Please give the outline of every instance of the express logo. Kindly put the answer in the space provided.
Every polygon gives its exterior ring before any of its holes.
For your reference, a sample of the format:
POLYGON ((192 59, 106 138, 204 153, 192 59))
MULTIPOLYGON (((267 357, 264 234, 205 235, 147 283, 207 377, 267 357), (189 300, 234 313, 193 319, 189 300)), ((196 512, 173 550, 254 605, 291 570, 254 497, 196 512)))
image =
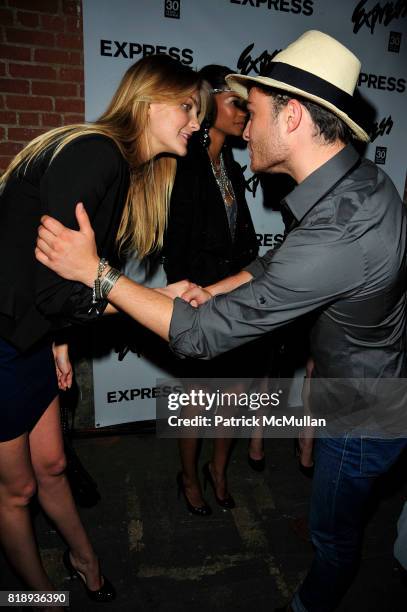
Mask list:
POLYGON ((398 32, 390 32, 388 48, 389 53, 390 52, 399 53, 400 51, 402 34, 398 32))
POLYGON ((305 16, 309 16, 313 14, 313 0, 230 0, 231 5, 232 4, 243 6, 247 5, 255 8, 259 8, 263 6, 270 10, 273 9, 277 11, 296 14, 302 13, 305 16))
MULTIPOLYGON (((245 189, 251 193, 252 193, 253 199, 256 195, 256 194, 258 187, 260 183, 260 175, 258 174, 254 174, 246 180, 246 176, 245 178, 245 189)), ((247 169, 247 165, 245 165, 241 167, 243 172, 247 169)))
POLYGON ((384 90, 391 92, 395 91, 399 93, 404 93, 406 86, 406 79, 402 78, 390 77, 383 75, 376 75, 374 74, 361 72, 359 76, 358 85, 366 86, 366 87, 375 89, 384 90))
POLYGON ((166 18, 173 18, 180 19, 180 0, 165 0, 164 3, 164 14, 166 18))
POLYGON ((284 234, 274 234, 268 233, 262 234, 256 233, 257 242, 259 247, 267 247, 272 250, 276 249, 280 247, 284 240, 284 234))
POLYGON ((384 165, 386 162, 387 151, 387 147, 376 146, 375 157, 375 163, 377 164, 384 165))
POLYGON ((269 73, 271 62, 274 57, 280 50, 276 50, 270 54, 266 49, 261 54, 254 58, 250 55, 254 47, 254 43, 250 43, 242 52, 237 62, 237 69, 241 74, 246 75, 252 71, 259 75, 266 75, 269 73))
POLYGON ((394 124, 391 116, 383 118, 380 122, 375 122, 373 125, 370 136, 371 142, 374 142, 378 137, 390 134, 394 124))
POLYGON ((383 7, 380 1, 376 3, 374 7, 369 10, 366 10, 365 6, 369 0, 361 0, 356 7, 352 15, 352 23, 354 23, 353 32, 356 34, 365 25, 373 35, 377 23, 383 24, 385 26, 389 25, 393 20, 406 16, 407 12, 407 0, 398 0, 395 2, 386 2, 383 7))
POLYGON ((146 44, 142 43, 125 41, 123 42, 101 39, 100 42, 100 53, 102 56, 115 57, 122 57, 128 59, 132 59, 140 55, 143 57, 154 54, 167 54, 177 60, 186 65, 191 65, 193 62, 193 50, 189 49, 190 48, 181 49, 177 47, 169 47, 162 45, 146 44))

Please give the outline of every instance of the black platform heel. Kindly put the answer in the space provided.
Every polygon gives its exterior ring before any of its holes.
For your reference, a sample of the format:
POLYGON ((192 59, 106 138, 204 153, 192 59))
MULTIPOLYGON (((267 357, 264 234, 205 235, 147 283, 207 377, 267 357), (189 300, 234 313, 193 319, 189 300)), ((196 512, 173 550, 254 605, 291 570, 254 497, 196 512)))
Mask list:
POLYGON ((113 601, 116 597, 116 592, 114 587, 106 577, 102 575, 103 581, 103 585, 97 590, 92 590, 88 588, 84 574, 73 567, 68 548, 63 555, 63 562, 69 574, 71 579, 79 578, 84 587, 88 597, 92 600, 98 602, 108 602, 113 601))
POLYGON ((217 504, 223 508, 229 510, 235 508, 236 504, 231 494, 228 493, 227 497, 223 499, 219 498, 216 492, 216 488, 215 483, 209 468, 209 461, 203 467, 202 471, 204 479, 204 490, 205 492, 207 487, 208 481, 212 488, 217 504))
POLYGON ((299 442, 298 438, 294 438, 294 452, 297 458, 298 462, 298 468, 301 473, 308 478, 312 478, 314 474, 314 464, 310 466, 306 466, 301 463, 301 451, 299 442))
POLYGON ((178 498, 179 500, 182 494, 188 511, 192 514, 199 516, 208 516, 212 514, 212 509, 208 504, 204 503, 204 505, 199 506, 195 506, 190 503, 186 494, 185 487, 183 480, 183 473, 179 472, 176 477, 178 498))

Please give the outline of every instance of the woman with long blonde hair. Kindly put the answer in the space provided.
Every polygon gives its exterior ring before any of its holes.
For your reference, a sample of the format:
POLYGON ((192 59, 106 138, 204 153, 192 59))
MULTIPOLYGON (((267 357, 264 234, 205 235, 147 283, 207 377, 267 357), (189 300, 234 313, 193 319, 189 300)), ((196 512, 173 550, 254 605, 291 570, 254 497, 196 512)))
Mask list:
POLYGON ((140 259, 161 246, 167 219, 168 204, 176 168, 175 155, 186 155, 189 137, 199 128, 199 114, 205 105, 205 91, 196 72, 167 56, 149 56, 132 65, 125 74, 107 109, 97 121, 55 129, 33 140, 15 158, 1 179, 0 221, 0 385, 2 396, 0 419, 0 542, 11 564, 30 589, 50 591, 53 587, 43 567, 35 541, 28 506, 35 491, 43 509, 59 530, 68 545, 63 561, 71 573, 80 576, 91 600, 108 601, 114 597, 114 589, 101 573, 97 557, 78 516, 64 471, 65 461, 59 416, 58 387, 65 389, 71 385, 72 371, 65 345, 54 346, 55 363, 52 348, 57 331, 72 322, 88 322, 100 316, 106 304, 81 284, 65 281, 34 260, 34 246, 41 215, 47 212, 72 228, 76 228, 74 205, 78 199, 83 201, 94 225, 99 250, 110 259, 121 249, 136 249, 140 259))

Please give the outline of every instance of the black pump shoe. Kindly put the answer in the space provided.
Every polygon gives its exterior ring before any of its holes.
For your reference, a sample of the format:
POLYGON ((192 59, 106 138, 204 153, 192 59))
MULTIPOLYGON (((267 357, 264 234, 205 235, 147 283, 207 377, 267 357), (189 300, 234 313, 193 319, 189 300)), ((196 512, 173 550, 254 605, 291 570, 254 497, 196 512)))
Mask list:
POLYGON ((73 567, 68 548, 63 555, 63 562, 71 578, 80 578, 83 585, 89 598, 90 599, 97 602, 110 602, 116 598, 116 592, 113 586, 105 576, 102 576, 103 580, 103 585, 97 590, 90 590, 87 585, 85 576, 73 567))
POLYGON ((294 451, 296 456, 298 460, 298 468, 301 473, 308 478, 312 478, 314 474, 314 463, 310 466, 306 466, 302 464, 301 459, 301 451, 299 442, 298 438, 294 438, 294 451))
POLYGON ((183 495, 187 509, 190 513, 199 516, 208 516, 212 514, 212 510, 210 506, 205 503, 200 506, 195 506, 191 504, 186 494, 185 487, 183 480, 183 476, 182 472, 178 472, 176 480, 177 482, 178 500, 182 494, 183 495))
POLYGON ((226 498, 222 499, 217 496, 215 483, 209 468, 209 461, 203 467, 202 472, 203 470, 204 484, 204 490, 206 491, 207 486, 208 482, 212 487, 217 504, 223 508, 229 510, 235 508, 236 504, 231 494, 229 492, 226 498))
POLYGON ((247 458, 248 464, 251 468, 252 469, 257 472, 263 472, 265 468, 265 462, 266 464, 265 456, 264 456, 260 459, 254 459, 250 456, 249 452, 247 458))

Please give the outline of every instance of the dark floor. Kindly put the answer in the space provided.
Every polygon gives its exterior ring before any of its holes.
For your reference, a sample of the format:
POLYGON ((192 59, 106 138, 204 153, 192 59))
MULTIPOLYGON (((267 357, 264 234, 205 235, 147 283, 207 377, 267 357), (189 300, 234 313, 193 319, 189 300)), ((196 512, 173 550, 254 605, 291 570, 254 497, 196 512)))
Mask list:
MULTIPOLYGON (((79 583, 66 578, 61 560, 64 544, 39 512, 34 519, 45 565, 52 579, 59 588, 71 591, 71 610, 82 610, 167 612, 248 611, 269 612, 286 601, 302 579, 312 558, 312 548, 307 538, 306 521, 311 483, 297 470, 291 440, 266 440, 267 468, 261 475, 252 471, 246 462, 247 440, 236 443, 229 471, 230 488, 237 502, 236 510, 225 512, 216 506, 210 492, 207 496, 215 511, 211 517, 201 518, 189 515, 181 500, 177 500, 175 485, 178 460, 175 440, 158 440, 153 436, 122 436, 75 440, 75 446, 83 462, 98 484, 102 499, 95 507, 80 511, 103 563, 103 569, 118 589, 118 598, 113 604, 96 604, 89 601, 79 583)), ((396 533, 396 522, 407 494, 407 471, 404 463, 380 488, 380 497, 366 528, 362 567, 339 612, 395 612, 406 610, 407 588, 402 585, 394 568, 392 548, 396 533)), ((23 588, 0 556, 0 590, 23 588)), ((206 441, 202 452, 201 465, 210 454, 210 441, 206 441)))

